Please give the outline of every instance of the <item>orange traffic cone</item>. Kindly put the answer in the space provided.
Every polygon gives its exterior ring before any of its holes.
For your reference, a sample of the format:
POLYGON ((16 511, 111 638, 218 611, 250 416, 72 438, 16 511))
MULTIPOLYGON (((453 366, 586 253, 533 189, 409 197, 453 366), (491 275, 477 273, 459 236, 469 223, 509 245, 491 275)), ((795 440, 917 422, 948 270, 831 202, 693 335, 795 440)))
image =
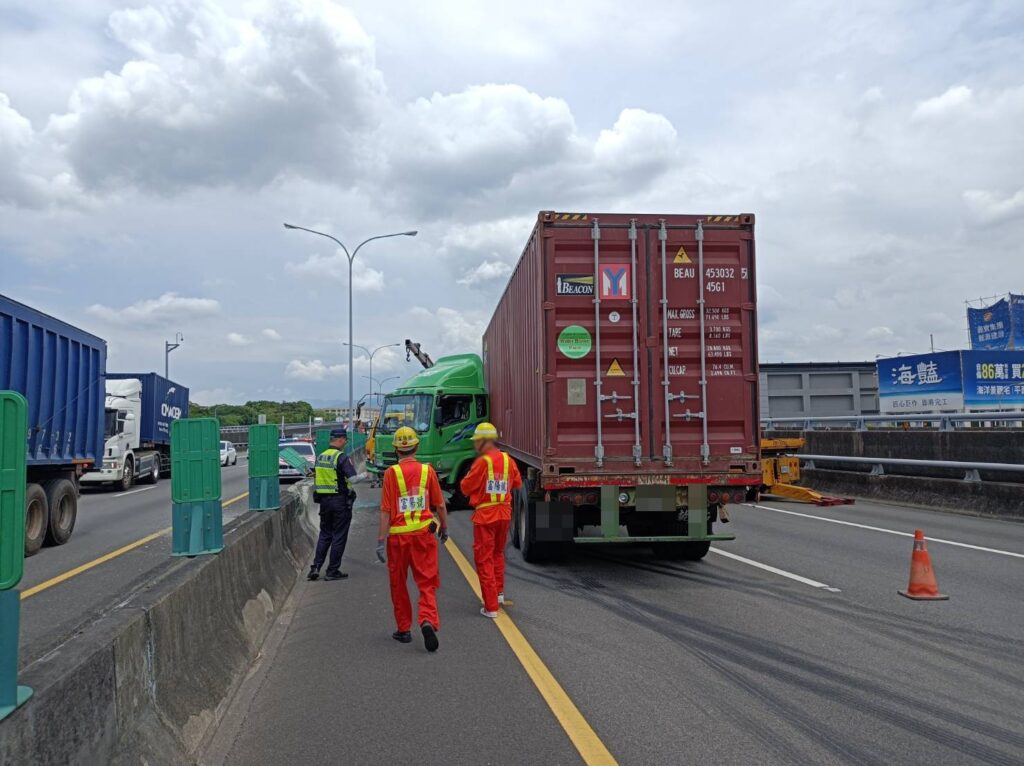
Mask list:
POLYGON ((919 529, 915 530, 909 582, 907 589, 898 591, 900 595, 915 600, 949 600, 949 595, 940 594, 927 549, 923 531, 919 529))

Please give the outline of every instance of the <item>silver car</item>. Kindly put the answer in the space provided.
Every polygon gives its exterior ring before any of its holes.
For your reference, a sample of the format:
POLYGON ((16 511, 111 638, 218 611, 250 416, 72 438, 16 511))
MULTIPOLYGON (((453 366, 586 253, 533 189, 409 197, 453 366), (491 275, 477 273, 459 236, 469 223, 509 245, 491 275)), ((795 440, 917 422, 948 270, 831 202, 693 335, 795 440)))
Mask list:
MULTIPOLYGON (((294 450, 306 460, 311 468, 315 466, 316 456, 313 444, 307 441, 297 440, 279 441, 279 450, 290 448, 294 450)), ((279 479, 284 480, 296 480, 304 478, 303 474, 282 460, 279 460, 279 479)))

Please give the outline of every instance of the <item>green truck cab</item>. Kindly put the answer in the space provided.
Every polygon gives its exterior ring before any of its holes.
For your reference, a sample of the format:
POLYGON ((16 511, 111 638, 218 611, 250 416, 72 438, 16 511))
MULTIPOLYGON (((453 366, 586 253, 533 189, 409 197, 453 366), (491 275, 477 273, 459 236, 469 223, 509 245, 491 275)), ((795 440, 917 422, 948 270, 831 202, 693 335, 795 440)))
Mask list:
POLYGON ((394 433, 402 426, 411 426, 421 438, 417 458, 434 466, 443 489, 453 491, 453 502, 459 499, 458 482, 469 468, 475 455, 471 438, 477 424, 489 419, 488 398, 484 384, 482 360, 477 354, 461 354, 439 358, 432 367, 425 369, 388 394, 383 403, 374 438, 373 460, 368 465, 368 471, 380 478, 389 467, 398 461, 392 445, 394 433))

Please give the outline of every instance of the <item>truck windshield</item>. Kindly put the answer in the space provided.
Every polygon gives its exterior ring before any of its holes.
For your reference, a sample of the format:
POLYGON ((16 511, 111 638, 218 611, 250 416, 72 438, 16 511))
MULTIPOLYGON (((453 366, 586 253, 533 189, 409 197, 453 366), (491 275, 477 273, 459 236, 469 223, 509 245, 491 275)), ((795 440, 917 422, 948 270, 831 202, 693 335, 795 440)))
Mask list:
POLYGON ((426 394, 402 395, 386 397, 380 419, 379 433, 392 434, 399 428, 403 426, 410 426, 419 434, 423 434, 430 428, 433 397, 426 394))

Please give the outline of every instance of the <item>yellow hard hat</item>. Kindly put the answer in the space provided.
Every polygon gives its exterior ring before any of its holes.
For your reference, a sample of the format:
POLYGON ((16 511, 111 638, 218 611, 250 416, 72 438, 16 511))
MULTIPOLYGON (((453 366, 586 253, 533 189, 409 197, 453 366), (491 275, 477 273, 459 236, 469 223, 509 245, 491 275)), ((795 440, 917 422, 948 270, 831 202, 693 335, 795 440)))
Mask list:
POLYGON ((403 426, 396 430, 393 441, 393 446, 397 449, 410 449, 417 446, 420 440, 415 430, 407 426, 403 426))
POLYGON ((472 439, 473 441, 488 440, 494 440, 498 439, 498 432, 495 426, 488 422, 482 422, 476 426, 472 439))

